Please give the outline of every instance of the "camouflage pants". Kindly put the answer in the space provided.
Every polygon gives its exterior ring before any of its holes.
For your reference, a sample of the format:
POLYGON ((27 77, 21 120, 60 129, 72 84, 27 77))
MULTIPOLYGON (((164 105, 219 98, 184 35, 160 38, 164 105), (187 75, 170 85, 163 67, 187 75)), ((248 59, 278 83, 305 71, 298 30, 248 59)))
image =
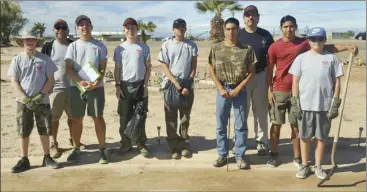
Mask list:
POLYGON ((35 116, 36 124, 39 135, 44 136, 51 136, 52 134, 51 121, 52 123, 52 114, 50 104, 40 104, 35 110, 31 110, 27 108, 24 104, 17 102, 17 127, 19 135, 24 138, 25 137, 29 137, 33 129, 34 125, 34 118, 35 116))

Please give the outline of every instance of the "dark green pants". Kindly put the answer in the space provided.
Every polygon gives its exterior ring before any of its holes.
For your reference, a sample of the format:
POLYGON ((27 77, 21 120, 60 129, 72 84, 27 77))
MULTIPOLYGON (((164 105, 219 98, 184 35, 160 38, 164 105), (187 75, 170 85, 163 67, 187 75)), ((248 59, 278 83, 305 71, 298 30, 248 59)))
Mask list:
MULTIPOLYGON (((120 141, 122 145, 128 145, 132 144, 131 139, 124 134, 124 132, 130 120, 131 120, 134 113, 135 107, 138 101, 143 99, 144 101, 145 107, 148 108, 148 97, 144 98, 142 98, 144 92, 143 83, 144 82, 133 84, 126 84, 125 82, 121 82, 120 87, 124 96, 124 98, 120 98, 118 103, 118 107, 117 111, 119 115, 120 122, 120 126, 119 131, 121 137, 121 141, 120 141)), ((145 121, 142 126, 144 130, 142 134, 138 137, 137 141, 135 141, 137 145, 145 145, 147 138, 145 130, 145 121)))
POLYGON ((183 106, 175 109, 170 109, 165 103, 164 107, 165 115, 166 128, 167 136, 166 141, 167 139, 168 148, 171 153, 175 151, 184 149, 188 147, 188 144, 186 140, 181 136, 183 135, 187 135, 190 122, 190 116, 193 103, 194 99, 194 90, 190 90, 190 94, 187 96, 188 105, 183 106), (178 120, 177 121, 178 111, 179 113, 180 120, 179 133, 180 135, 177 134, 178 120))

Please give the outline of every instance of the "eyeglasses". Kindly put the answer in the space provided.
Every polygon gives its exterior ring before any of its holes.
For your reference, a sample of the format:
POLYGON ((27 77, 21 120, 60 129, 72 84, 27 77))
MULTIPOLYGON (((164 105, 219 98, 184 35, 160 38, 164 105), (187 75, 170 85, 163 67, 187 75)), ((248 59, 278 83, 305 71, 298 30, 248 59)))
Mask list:
POLYGON ((308 39, 312 42, 324 42, 325 41, 325 37, 317 36, 313 37, 309 37, 308 39))
POLYGON ((57 25, 53 27, 57 30, 64 30, 64 31, 69 29, 67 28, 69 27, 62 25, 57 25))

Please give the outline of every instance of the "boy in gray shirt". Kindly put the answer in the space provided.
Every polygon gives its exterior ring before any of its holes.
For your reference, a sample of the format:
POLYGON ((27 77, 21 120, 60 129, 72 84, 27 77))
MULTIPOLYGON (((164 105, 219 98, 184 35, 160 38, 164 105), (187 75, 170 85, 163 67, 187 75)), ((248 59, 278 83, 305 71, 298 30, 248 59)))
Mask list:
POLYGON ((324 179, 327 175, 321 166, 326 140, 329 134, 331 126, 331 120, 338 116, 338 111, 341 101, 339 97, 340 91, 340 77, 343 75, 342 64, 335 55, 324 50, 324 46, 326 41, 326 33, 323 27, 316 27, 309 30, 307 35, 311 50, 299 55, 295 60, 288 73, 293 74, 292 95, 291 101, 294 115, 298 117, 299 132, 299 136, 301 140, 301 149, 302 165, 295 177, 303 179, 308 177, 311 171, 308 164, 309 151, 312 137, 315 137, 317 140, 315 160, 315 174, 320 179, 324 179))
MULTIPOLYGON (((120 123, 119 131, 121 138, 119 152, 124 153, 130 151, 132 148, 132 140, 125 133, 128 123, 132 120, 135 109, 139 106, 145 110, 144 115, 146 115, 148 104, 148 90, 147 88, 150 76, 151 70, 150 48, 145 44, 137 40, 138 25, 135 19, 131 18, 127 18, 123 24, 123 30, 127 38, 123 43, 115 48, 114 55, 115 68, 114 70, 115 74, 116 96, 118 100, 118 107, 117 111, 119 115, 120 123)), ((138 148, 142 156, 147 157, 149 154, 146 144, 147 139, 145 129, 145 119, 141 118, 141 125, 137 128, 142 130, 141 131, 137 138, 134 138, 138 148)))
POLYGON ((16 99, 17 103, 17 112, 16 116, 17 122, 17 128, 18 132, 21 137, 21 151, 22 157, 12 169, 12 173, 18 173, 30 169, 30 164, 28 156, 29 137, 34 126, 34 117, 40 137, 44 153, 43 163, 41 165, 53 168, 60 168, 60 165, 50 157, 49 150, 49 138, 52 134, 51 123, 52 116, 48 96, 54 82, 54 72, 58 69, 53 62, 48 56, 37 51, 36 46, 40 40, 35 33, 16 38, 22 39, 25 51, 14 57, 8 70, 8 74, 11 78, 11 83, 17 95, 16 99))
POLYGON ((109 154, 107 149, 105 149, 105 143, 106 125, 103 116, 105 101, 103 78, 105 73, 107 61, 107 49, 104 44, 94 39, 91 34, 93 27, 90 18, 84 15, 79 15, 75 21, 81 38, 70 44, 66 53, 65 60, 66 61, 67 73, 73 81, 70 88, 71 100, 71 112, 73 120, 72 131, 72 135, 75 147, 67 159, 67 163, 73 163, 79 161, 80 157, 80 141, 83 125, 83 120, 86 108, 87 108, 87 115, 93 118, 100 149, 100 164, 108 164, 110 160, 109 154), (80 78, 77 73, 81 70, 82 66, 88 62, 93 65, 98 70, 101 75, 99 79, 94 82, 89 82, 80 78), (87 90, 82 95, 81 92, 76 86, 75 82, 77 82, 87 90))
POLYGON ((187 104, 176 107, 167 106, 166 100, 164 105, 168 146, 173 159, 178 159, 182 153, 183 156, 187 157, 191 156, 191 151, 189 150, 188 143, 189 138, 188 131, 190 119, 190 115, 194 99, 194 90, 192 85, 196 72, 198 49, 196 44, 192 41, 184 38, 187 27, 186 22, 182 19, 176 19, 173 23, 173 31, 175 37, 164 42, 158 56, 158 61, 162 63, 163 71, 165 75, 162 84, 165 96, 168 90, 168 86, 174 86, 184 98, 186 97, 187 104), (177 133, 177 120, 178 110, 180 114, 179 136, 177 133))

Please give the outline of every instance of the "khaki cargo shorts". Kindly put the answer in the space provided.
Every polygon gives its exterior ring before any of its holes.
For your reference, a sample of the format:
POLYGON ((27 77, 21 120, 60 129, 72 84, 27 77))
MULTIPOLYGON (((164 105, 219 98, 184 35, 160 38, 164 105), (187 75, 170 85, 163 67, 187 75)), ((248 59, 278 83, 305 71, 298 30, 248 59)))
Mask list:
POLYGON ((296 116, 294 116, 291 112, 290 114, 291 104, 291 92, 279 92, 275 91, 273 92, 274 98, 274 104, 273 106, 269 106, 269 110, 270 122, 277 125, 282 125, 286 123, 285 116, 286 118, 286 113, 288 113, 288 119, 291 124, 298 124, 293 122, 297 122, 296 116))
POLYGON ((52 121, 58 121, 61 117, 63 113, 64 110, 68 118, 71 118, 71 112, 70 91, 64 91, 62 92, 55 92, 50 96, 52 105, 51 104, 52 110, 52 121))
POLYGON ((24 138, 25 137, 29 137, 33 129, 34 125, 34 116, 35 118, 37 127, 39 135, 44 136, 51 136, 52 134, 52 130, 51 126, 52 116, 51 108, 49 104, 40 104, 35 110, 31 110, 27 108, 24 104, 17 102, 17 114, 16 118, 17 122, 17 127, 19 135, 24 138))

